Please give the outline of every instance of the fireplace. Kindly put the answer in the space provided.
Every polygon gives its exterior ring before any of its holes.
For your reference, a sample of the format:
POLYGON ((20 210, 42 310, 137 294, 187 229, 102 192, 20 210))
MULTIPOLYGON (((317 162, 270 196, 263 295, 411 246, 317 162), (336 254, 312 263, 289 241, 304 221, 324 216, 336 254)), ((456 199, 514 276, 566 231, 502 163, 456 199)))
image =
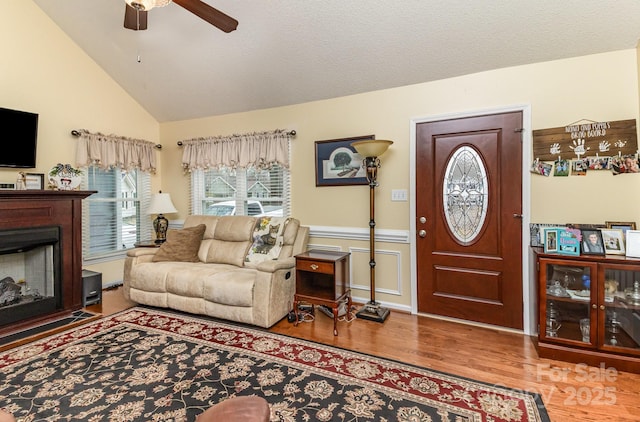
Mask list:
POLYGON ((0 320, 5 324, 10 324, 54 312, 62 309, 62 298, 60 261, 60 226, 27 228, 9 230, 0 230, 0 320))
POLYGON ((0 336, 42 323, 50 319, 66 316, 82 307, 82 200, 95 191, 7 190, 0 190, 0 336))

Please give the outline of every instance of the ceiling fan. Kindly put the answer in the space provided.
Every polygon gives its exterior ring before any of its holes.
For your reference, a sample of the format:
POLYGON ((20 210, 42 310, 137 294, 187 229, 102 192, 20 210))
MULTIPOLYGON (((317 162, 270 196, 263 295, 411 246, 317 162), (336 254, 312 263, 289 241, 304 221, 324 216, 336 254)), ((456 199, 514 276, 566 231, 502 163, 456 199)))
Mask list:
POLYGON ((238 24, 237 20, 212 7, 200 0, 125 0, 126 4, 124 23, 124 28, 135 30, 147 30, 147 12, 154 7, 162 7, 168 5, 172 1, 182 7, 221 30, 228 33, 236 29, 238 24))

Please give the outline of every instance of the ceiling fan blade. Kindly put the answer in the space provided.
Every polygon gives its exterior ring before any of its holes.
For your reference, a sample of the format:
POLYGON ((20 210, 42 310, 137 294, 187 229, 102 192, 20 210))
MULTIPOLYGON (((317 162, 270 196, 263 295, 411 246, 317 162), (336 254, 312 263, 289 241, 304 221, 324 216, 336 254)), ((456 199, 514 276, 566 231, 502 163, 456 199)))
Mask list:
POLYGON ((200 0, 174 0, 172 1, 204 20, 215 26, 224 32, 228 33, 236 29, 238 24, 237 20, 212 7, 200 0))
POLYGON ((139 11, 125 3, 125 8, 124 27, 128 29, 135 30, 147 30, 147 11, 139 11))

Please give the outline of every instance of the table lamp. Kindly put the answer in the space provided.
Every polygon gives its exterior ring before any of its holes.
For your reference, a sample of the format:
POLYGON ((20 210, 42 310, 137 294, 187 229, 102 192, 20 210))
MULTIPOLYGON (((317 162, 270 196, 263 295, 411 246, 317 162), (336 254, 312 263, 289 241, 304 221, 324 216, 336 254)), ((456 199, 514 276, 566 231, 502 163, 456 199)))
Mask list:
POLYGON ((162 193, 160 190, 158 194, 153 194, 148 211, 149 214, 157 214, 157 217, 153 220, 153 225, 156 235, 155 243, 161 244, 166 241, 166 234, 169 222, 164 216, 165 213, 175 213, 177 211, 168 193, 162 193))

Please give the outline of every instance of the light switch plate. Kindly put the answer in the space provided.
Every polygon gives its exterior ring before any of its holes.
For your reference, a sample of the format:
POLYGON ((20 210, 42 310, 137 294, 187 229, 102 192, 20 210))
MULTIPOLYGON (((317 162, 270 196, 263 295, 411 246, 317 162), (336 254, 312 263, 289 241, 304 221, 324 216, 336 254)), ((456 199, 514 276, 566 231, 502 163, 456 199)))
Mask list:
POLYGON ((391 195, 391 200, 394 201, 407 201, 407 190, 403 189, 393 189, 391 195))

